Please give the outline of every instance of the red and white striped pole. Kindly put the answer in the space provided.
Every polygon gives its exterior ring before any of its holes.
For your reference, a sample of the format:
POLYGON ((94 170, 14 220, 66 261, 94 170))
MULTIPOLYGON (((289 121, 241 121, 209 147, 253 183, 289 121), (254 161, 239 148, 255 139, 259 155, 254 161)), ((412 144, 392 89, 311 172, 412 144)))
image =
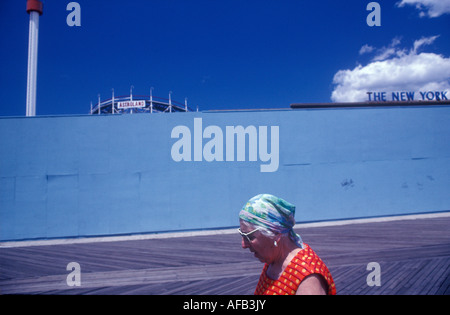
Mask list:
POLYGON ((26 105, 26 116, 36 116, 36 93, 37 71, 38 42, 39 24, 39 16, 43 14, 43 5, 41 1, 37 0, 27 0, 27 4, 26 11, 30 14, 29 35, 28 60, 27 96, 26 105))

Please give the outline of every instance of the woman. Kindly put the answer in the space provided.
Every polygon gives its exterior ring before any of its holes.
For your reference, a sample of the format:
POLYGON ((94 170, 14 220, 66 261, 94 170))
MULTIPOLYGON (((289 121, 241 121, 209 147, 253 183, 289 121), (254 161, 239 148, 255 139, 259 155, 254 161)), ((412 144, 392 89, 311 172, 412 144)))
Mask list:
POLYGON ((295 223, 295 206, 273 195, 263 194, 254 197, 248 201, 239 214, 240 222, 239 232, 242 237, 242 247, 251 251, 259 260, 265 264, 255 291, 255 295, 280 295, 323 294, 336 295, 336 289, 332 276, 324 263, 308 245, 302 242, 301 237, 292 230, 295 223))

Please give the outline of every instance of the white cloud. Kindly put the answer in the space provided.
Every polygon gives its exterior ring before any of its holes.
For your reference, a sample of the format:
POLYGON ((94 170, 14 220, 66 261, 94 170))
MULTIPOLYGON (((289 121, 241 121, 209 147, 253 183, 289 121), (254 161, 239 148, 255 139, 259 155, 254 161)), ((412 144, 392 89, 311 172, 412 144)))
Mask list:
POLYGON ((405 53, 403 52, 405 51, 395 48, 400 45, 401 41, 400 38, 394 38, 391 43, 388 47, 384 47, 378 50, 378 54, 372 59, 375 61, 379 61, 387 59, 392 56, 401 56, 405 53))
POLYGON ((423 46, 432 44, 439 36, 438 34, 437 36, 427 37, 423 37, 419 40, 416 40, 414 43, 414 53, 417 53, 418 49, 423 46))
POLYGON ((388 46, 377 51, 377 55, 373 58, 372 62, 365 66, 359 65, 352 70, 341 70, 336 73, 333 80, 335 87, 331 97, 332 101, 337 102, 350 102, 365 101, 368 99, 367 92, 375 92, 384 91, 388 92, 403 91, 415 91, 418 95, 420 91, 450 91, 450 59, 434 53, 418 53, 418 49, 433 42, 438 36, 423 38, 415 42, 413 48, 409 50, 398 48, 399 43, 395 40, 388 46))
POLYGON ((375 48, 367 44, 360 48, 359 54, 362 55, 367 53, 371 53, 375 48))
POLYGON ((420 16, 423 17, 427 16, 431 18, 438 17, 444 14, 450 14, 450 0, 403 0, 397 3, 397 7, 403 7, 406 5, 414 5, 420 12, 420 16))

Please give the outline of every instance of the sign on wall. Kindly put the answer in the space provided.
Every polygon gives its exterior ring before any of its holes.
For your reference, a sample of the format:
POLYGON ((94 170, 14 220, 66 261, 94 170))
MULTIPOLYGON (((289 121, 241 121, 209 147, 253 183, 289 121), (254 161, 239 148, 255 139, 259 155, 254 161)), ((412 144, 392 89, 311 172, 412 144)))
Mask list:
POLYGON ((145 107, 145 100, 141 100, 139 101, 130 101, 118 102, 118 108, 120 109, 137 108, 141 108, 145 107))

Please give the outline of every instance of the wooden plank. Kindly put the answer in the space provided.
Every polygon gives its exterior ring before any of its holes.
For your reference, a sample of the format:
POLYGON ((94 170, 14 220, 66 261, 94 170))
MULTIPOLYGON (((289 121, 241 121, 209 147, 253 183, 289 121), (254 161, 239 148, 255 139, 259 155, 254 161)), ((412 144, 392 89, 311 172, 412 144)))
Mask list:
MULTIPOLYGON (((0 248, 0 294, 16 293, 37 294, 239 294, 253 294, 263 265, 256 260, 251 253, 241 248, 241 237, 237 234, 216 235, 160 239, 26 247, 16 248, 0 248), (82 284, 80 288, 69 288, 65 282, 68 272, 65 267, 73 260, 81 265, 82 284)), ((449 294, 450 235, 450 218, 425 219, 307 228, 297 230, 326 263, 330 270, 336 283, 338 294, 449 294), (367 287, 367 263, 375 261, 381 264, 382 287, 367 287)))

